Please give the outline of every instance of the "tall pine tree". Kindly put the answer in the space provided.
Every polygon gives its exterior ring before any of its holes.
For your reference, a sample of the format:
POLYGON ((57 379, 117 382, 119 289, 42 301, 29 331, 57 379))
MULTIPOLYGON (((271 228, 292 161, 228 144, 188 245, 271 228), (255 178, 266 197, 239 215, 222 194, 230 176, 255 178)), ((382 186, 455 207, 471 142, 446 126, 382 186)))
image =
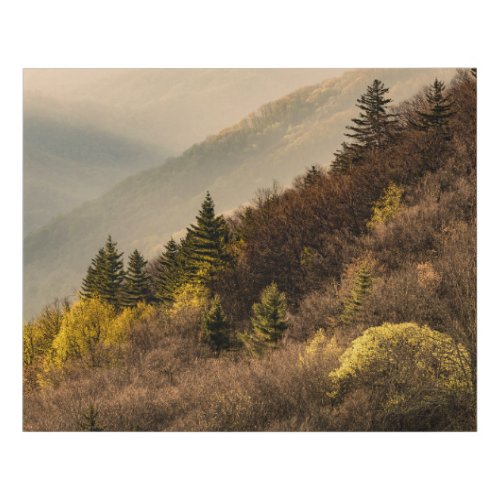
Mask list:
POLYGON ((146 270, 147 261, 143 257, 137 249, 129 256, 128 266, 125 278, 125 283, 122 304, 125 306, 131 307, 136 306, 139 302, 143 302, 147 303, 151 301, 152 297, 150 278, 146 270))
POLYGON ((440 81, 436 78, 433 84, 425 92, 427 111, 418 111, 418 120, 412 124, 416 128, 423 131, 427 131, 431 130, 441 135, 446 136, 449 134, 447 125, 450 118, 454 113, 452 109, 453 106, 445 91, 446 89, 444 82, 440 81))
POLYGON ((251 320, 253 328, 256 334, 263 335, 273 342, 280 340, 284 332, 289 327, 286 320, 287 310, 287 304, 285 294, 279 291, 278 286, 274 282, 264 289, 260 298, 260 302, 253 305, 252 310, 253 314, 251 320))
POLYGON ((175 290, 182 282, 182 278, 181 273, 182 269, 181 260, 181 246, 179 245, 171 238, 165 247, 158 261, 158 272, 155 283, 157 296, 160 301, 165 302, 171 302, 173 299, 173 294, 175 290))
POLYGON ((96 256, 92 259, 91 264, 88 268, 87 274, 82 283, 81 295, 85 298, 98 297, 102 296, 103 288, 103 275, 106 257, 106 253, 103 246, 98 252, 96 256))
POLYGON ((345 127, 352 132, 345 135, 354 139, 356 144, 360 145, 364 149, 373 149, 382 147, 387 141, 390 136, 391 128, 394 122, 395 115, 388 112, 387 105, 393 101, 385 96, 389 91, 380 80, 375 79, 372 84, 368 86, 366 93, 361 96, 357 101, 357 107, 361 109, 360 117, 352 119, 353 125, 345 127))
POLYGON ((111 304, 117 308, 122 305, 123 295, 122 285, 125 277, 125 273, 123 267, 123 253, 119 253, 117 249, 117 243, 113 241, 110 235, 109 235, 105 245, 105 259, 103 272, 102 299, 111 304))
POLYGON ((368 86, 367 91, 357 101, 356 106, 361 109, 359 117, 351 120, 355 124, 345 127, 352 132, 344 134, 355 141, 351 143, 343 142, 339 150, 334 153, 335 157, 331 164, 332 172, 344 173, 361 162, 365 153, 384 146, 390 138, 394 128, 396 115, 388 112, 388 105, 393 101, 385 96, 389 91, 380 80, 376 79, 368 86))
POLYGON ((117 307, 121 306, 122 298, 122 286, 125 275, 123 268, 122 253, 118 253, 117 248, 117 244, 113 242, 111 236, 108 236, 105 246, 98 251, 87 271, 87 274, 83 281, 81 293, 84 298, 97 297, 117 307))
POLYGON ((229 238, 229 232, 225 221, 222 216, 215 216, 215 212, 214 203, 208 191, 199 213, 196 218, 196 224, 192 224, 188 229, 185 246, 191 262, 200 275, 206 278, 215 270, 223 266, 229 259, 229 255, 227 247, 229 238))

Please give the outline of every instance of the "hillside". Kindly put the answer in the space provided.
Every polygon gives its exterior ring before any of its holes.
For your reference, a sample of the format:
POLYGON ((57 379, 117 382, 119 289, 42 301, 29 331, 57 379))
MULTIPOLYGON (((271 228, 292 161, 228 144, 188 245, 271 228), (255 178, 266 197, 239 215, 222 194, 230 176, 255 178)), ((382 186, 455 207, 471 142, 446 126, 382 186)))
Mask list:
POLYGON ((24 74, 24 236, 46 224, 56 215, 62 215, 84 202, 94 199, 131 174, 161 165, 167 157, 177 155, 199 140, 246 115, 264 102, 277 98, 299 87, 341 74, 343 69, 223 69, 25 69, 24 74))
POLYGON ((24 315, 28 318, 54 297, 70 295, 78 288, 89 261, 110 233, 127 254, 138 246, 149 258, 158 253, 171 234, 179 231, 193 218, 206 190, 210 190, 217 202, 218 211, 228 211, 251 199, 259 188, 267 187, 275 180, 285 185, 312 163, 329 164, 334 151, 343 139, 344 128, 349 116, 355 113, 354 101, 375 76, 382 79, 391 89, 391 97, 397 102, 409 97, 435 77, 447 80, 453 75, 453 70, 371 70, 349 71, 341 77, 302 89, 279 100, 265 105, 238 124, 221 132, 190 148, 179 157, 169 159, 161 167, 130 177, 96 200, 82 205, 71 213, 56 219, 24 240, 24 315))
POLYGON ((132 174, 161 163, 169 153, 160 147, 117 135, 95 127, 78 124, 26 111, 24 115, 23 140, 23 162, 24 184, 23 231, 25 236, 49 222, 54 216, 68 212, 83 202, 96 198, 108 190, 115 184, 132 174))
POLYGON ((388 113, 385 86, 377 79, 369 83, 363 97, 372 111, 345 153, 350 162, 335 164, 333 169, 310 168, 285 190, 270 186, 227 217, 216 216, 213 199, 206 193, 186 237, 150 269, 139 257, 124 279, 119 277, 120 248, 109 238, 101 262, 97 255, 87 274, 85 295, 71 304, 58 301, 24 327, 24 430, 37 431, 476 431, 476 71, 460 69, 449 85, 431 78, 424 95, 417 95, 388 113))

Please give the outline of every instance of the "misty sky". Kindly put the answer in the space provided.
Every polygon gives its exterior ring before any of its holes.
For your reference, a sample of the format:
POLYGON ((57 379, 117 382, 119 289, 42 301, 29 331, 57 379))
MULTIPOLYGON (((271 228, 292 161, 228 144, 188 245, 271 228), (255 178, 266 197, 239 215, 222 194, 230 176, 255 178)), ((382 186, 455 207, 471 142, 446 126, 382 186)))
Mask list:
POLYGON ((160 147, 168 154, 178 154, 196 142, 202 141, 205 137, 235 123, 265 103, 281 97, 303 86, 317 83, 325 79, 341 75, 345 71, 340 69, 27 69, 24 73, 24 107, 26 119, 34 115, 83 126, 90 126, 160 147))

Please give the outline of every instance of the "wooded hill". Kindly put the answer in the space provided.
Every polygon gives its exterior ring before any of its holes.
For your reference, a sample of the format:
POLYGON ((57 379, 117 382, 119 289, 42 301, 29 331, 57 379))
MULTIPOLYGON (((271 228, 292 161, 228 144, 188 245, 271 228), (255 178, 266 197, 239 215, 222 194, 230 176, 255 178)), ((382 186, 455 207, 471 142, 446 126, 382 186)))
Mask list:
POLYGON ((391 95, 397 102, 408 98, 434 77, 449 81, 454 70, 404 69, 347 71, 343 76, 301 89, 276 101, 266 104, 240 122, 223 130, 186 150, 181 156, 169 159, 161 166, 127 178, 97 199, 82 205, 70 213, 60 216, 27 237, 24 242, 24 318, 29 319, 54 297, 73 296, 79 286, 89 261, 110 233, 127 254, 140 247, 146 258, 153 258, 172 234, 182 231, 194 218, 208 189, 216 201, 219 213, 229 211, 250 200, 258 189, 271 186, 274 179, 286 186, 312 162, 328 163, 342 139, 345 125, 356 111, 356 99, 377 76, 391 87, 391 95))
POLYGON ((79 300, 53 304, 24 328, 25 365, 25 430, 475 430, 476 406, 476 71, 460 70, 449 87, 437 78, 414 98, 391 109, 391 88, 376 77, 357 101, 359 114, 347 122, 346 141, 335 154, 329 167, 312 166, 287 189, 271 188, 259 192, 251 205, 242 207, 230 217, 217 216, 212 196, 207 193, 199 213, 182 240, 167 242, 161 255, 148 264, 138 250, 129 254, 128 267, 111 236, 89 264, 79 300))

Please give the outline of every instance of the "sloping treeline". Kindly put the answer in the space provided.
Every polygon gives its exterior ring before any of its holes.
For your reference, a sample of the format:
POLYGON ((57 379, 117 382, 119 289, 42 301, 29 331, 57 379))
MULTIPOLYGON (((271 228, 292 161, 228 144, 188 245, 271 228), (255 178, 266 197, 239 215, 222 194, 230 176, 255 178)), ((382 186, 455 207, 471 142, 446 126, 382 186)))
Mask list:
MULTIPOLYGON (((27 379, 57 385, 66 379, 54 375, 54 366, 92 367, 66 376, 90 381, 105 369, 103 380, 118 380, 99 396, 89 396, 91 412, 79 418, 91 422, 102 421, 108 429, 253 430, 435 430, 440 429, 469 430, 475 427, 476 334, 475 243, 476 211, 476 73, 462 70, 448 87, 437 79, 412 100, 393 108, 386 85, 376 79, 358 100, 359 114, 347 127, 346 140, 335 153, 329 170, 313 164, 289 189, 272 188, 259 192, 253 202, 230 217, 217 216, 212 198, 208 192, 195 221, 180 241, 168 241, 159 257, 148 263, 136 249, 124 267, 123 256, 110 236, 92 261, 82 285, 81 298, 71 306, 66 303, 49 308, 25 329, 25 364, 27 379), (154 422, 142 408, 126 399, 131 392, 157 391, 154 422), (119 359, 134 369, 129 381, 114 365, 119 359), (136 414, 126 418, 122 406, 129 404, 136 414), (96 400, 103 412, 96 421, 96 400), (112 396, 118 386, 124 389, 120 396, 112 396)), ((43 420, 40 411, 60 415, 56 398, 80 398, 81 382, 74 386, 79 395, 67 396, 68 384, 43 397, 34 388, 28 408, 31 423, 43 420)), ((72 426, 64 415, 59 417, 61 430, 72 426)), ((45 423, 33 424, 31 428, 44 428, 45 423)))
POLYGON ((172 239, 166 244, 162 254, 148 270, 148 262, 137 249, 131 253, 126 271, 124 270, 123 253, 118 252, 116 244, 109 235, 106 244, 97 253, 87 271, 87 275, 83 281, 81 295, 86 298, 97 297, 119 308, 136 305, 140 302, 150 303, 157 302, 173 303, 176 290, 188 283, 204 284, 209 282, 214 274, 221 268, 230 263, 229 244, 230 233, 224 217, 215 215, 213 200, 208 192, 195 223, 188 228, 186 237, 177 243, 172 239))
MULTIPOLYGON (((462 113, 459 120, 453 120, 462 100, 459 83, 448 93, 443 82, 436 80, 412 104, 397 110, 390 108, 389 90, 380 80, 375 80, 358 100, 359 117, 353 119, 346 135, 352 141, 343 143, 335 155, 328 172, 315 165, 308 168, 305 175, 296 181, 294 188, 283 191, 276 187, 260 192, 253 205, 240 210, 231 218, 216 216, 214 202, 208 192, 194 223, 187 228, 186 236, 177 242, 172 239, 166 244, 163 253, 149 265, 137 249, 130 255, 126 272, 116 244, 110 237, 92 261, 82 285, 82 297, 98 297, 119 309, 136 305, 140 302, 173 305, 181 295, 209 295, 213 300, 218 314, 226 318, 219 331, 208 335, 219 340, 216 346, 229 346, 228 331, 245 330, 256 322, 251 313, 267 286, 276 286, 275 294, 284 293, 287 304, 294 312, 304 296, 323 282, 325 277, 340 279, 346 263, 356 257, 356 243, 377 221, 375 206, 400 202, 402 191, 390 198, 390 189, 413 185, 425 174, 439 170, 455 152, 451 130, 469 126, 462 113)), ((468 77, 463 76, 462 86, 466 86, 468 77)))
POLYGON ((165 246, 163 253, 150 266, 137 249, 129 257, 128 268, 125 273, 121 254, 110 237, 92 261, 82 285, 82 295, 86 297, 97 296, 117 307, 133 306, 142 301, 148 303, 158 302, 173 303, 176 290, 188 283, 204 284, 231 300, 232 320, 242 320, 264 287, 273 282, 277 282, 294 304, 299 298, 316 284, 320 276, 340 275, 344 259, 340 255, 352 239, 367 231, 366 225, 372 216, 374 203, 381 197, 390 182, 407 184, 416 181, 425 171, 436 170, 445 160, 446 141, 450 141, 449 122, 454 114, 450 96, 446 93, 444 83, 437 80, 425 91, 425 99, 410 115, 388 111, 392 100, 385 96, 389 91, 380 80, 375 80, 358 100, 360 114, 347 129, 351 143, 342 142, 328 173, 314 165, 296 183, 295 188, 281 192, 277 187, 261 192, 254 206, 246 208, 227 221, 221 216, 216 216, 213 199, 207 194, 194 224, 187 228, 187 235, 178 243, 171 239, 165 246), (403 160, 402 155, 422 158, 407 168, 409 157, 403 160), (413 137, 410 150, 401 150, 402 142, 408 147, 408 135, 413 137), (415 136, 415 129, 423 133, 415 136))
POLYGON ((474 85, 466 75, 444 94, 442 82, 436 82, 421 96, 397 109, 389 110, 390 99, 386 97, 388 89, 378 80, 369 86, 367 92, 358 102, 361 112, 347 135, 353 139, 349 144, 344 143, 337 152, 328 172, 312 166, 302 178, 297 179, 294 189, 270 189, 260 194, 253 205, 240 210, 229 222, 237 240, 239 253, 234 266, 219 274, 214 288, 223 298, 224 306, 233 313, 236 321, 243 317, 264 286, 273 280, 285 292, 291 306, 296 307, 302 298, 327 278, 339 279, 346 264, 361 252, 360 239, 370 233, 368 223, 374 215, 374 205, 383 198, 390 185, 405 186, 407 192, 424 177, 438 171, 455 157, 458 149, 465 158, 467 176, 475 169, 475 109, 470 107, 470 86, 474 85))

